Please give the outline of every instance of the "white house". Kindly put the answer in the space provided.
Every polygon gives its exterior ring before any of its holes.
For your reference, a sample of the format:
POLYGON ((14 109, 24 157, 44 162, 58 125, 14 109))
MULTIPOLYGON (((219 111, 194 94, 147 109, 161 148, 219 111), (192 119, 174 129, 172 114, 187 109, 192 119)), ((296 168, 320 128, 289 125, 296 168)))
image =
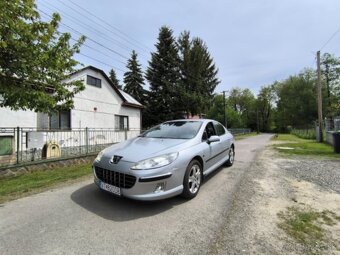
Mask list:
POLYGON ((131 96, 114 86, 105 73, 101 70, 92 66, 88 66, 70 75, 67 81, 78 80, 82 80, 85 85, 85 89, 74 96, 74 108, 67 111, 61 111, 50 116, 47 114, 30 111, 13 111, 8 108, 0 108, 0 166, 11 164, 37 160, 49 157, 44 155, 43 148, 49 144, 54 148, 57 153, 52 157, 67 157, 84 154, 94 153, 106 147, 110 144, 122 141, 129 138, 137 136, 141 130, 141 122, 143 106, 131 96))
POLYGON ((141 111, 143 106, 128 94, 114 86, 106 74, 101 70, 92 66, 88 66, 70 75, 67 81, 76 80, 82 80, 86 88, 74 96, 74 109, 67 111, 62 111, 51 116, 46 114, 29 111, 13 111, 7 108, 0 108, 0 127, 30 127, 40 129, 47 129, 56 130, 60 129, 91 128, 114 128, 119 130, 128 129, 141 130, 141 111))

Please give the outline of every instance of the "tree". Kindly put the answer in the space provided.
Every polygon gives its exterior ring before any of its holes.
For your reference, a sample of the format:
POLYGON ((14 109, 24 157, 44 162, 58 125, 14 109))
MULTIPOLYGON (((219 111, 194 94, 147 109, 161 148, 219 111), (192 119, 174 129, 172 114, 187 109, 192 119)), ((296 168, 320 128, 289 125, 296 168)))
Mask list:
POLYGON ((215 65, 206 45, 200 38, 193 38, 190 42, 190 33, 184 30, 181 34, 178 40, 178 44, 180 55, 181 82, 180 86, 181 96, 181 101, 177 104, 182 105, 183 110, 188 114, 198 114, 207 110, 208 103, 210 102, 213 97, 213 93, 216 87, 220 82, 217 77, 218 70, 215 65))
POLYGON ((146 73, 146 78, 149 82, 150 86, 148 110, 148 115, 144 117, 148 118, 148 125, 152 125, 171 119, 177 118, 181 116, 181 110, 176 103, 180 95, 178 90, 179 86, 180 76, 178 50, 175 39, 173 36, 173 31, 164 25, 160 30, 156 47, 156 52, 151 53, 151 61, 149 61, 149 66, 146 73))
MULTIPOLYGON (((256 129, 256 100, 254 94, 248 89, 244 89, 235 87, 230 90, 227 100, 227 103, 229 111, 233 111, 238 114, 233 114, 233 116, 238 116, 238 120, 233 122, 238 125, 233 127, 239 128, 243 127, 247 127, 252 129, 256 129)), ((228 116, 231 114, 229 112, 228 116)), ((230 119, 230 117, 227 118, 230 119)))
POLYGON ((111 69, 109 73, 109 77, 112 82, 118 89, 122 89, 122 87, 119 82, 119 81, 116 76, 116 72, 113 70, 115 69, 111 69))
POLYGON ((337 116, 335 115, 340 114, 340 58, 335 57, 335 56, 328 53, 324 53, 321 59, 321 72, 326 84, 326 105, 325 103, 326 110, 325 112, 327 117, 337 116))
POLYGON ((0 7, 1 11, 0 20, 0 107, 9 107, 13 110, 31 110, 43 112, 52 112, 60 109, 73 108, 73 96, 84 88, 83 82, 77 81, 64 82, 68 74, 74 72, 78 62, 73 59, 74 54, 79 52, 79 48, 86 38, 81 37, 72 47, 69 42, 72 36, 68 33, 59 33, 57 29, 60 21, 60 14, 54 13, 50 22, 42 22, 36 9, 35 0, 14 0, 12 1, 0 1, 0 7))
POLYGON ((276 97, 276 95, 275 90, 273 85, 269 85, 271 86, 265 86, 261 87, 260 91, 257 97, 257 107, 260 117, 259 115, 260 130, 263 131, 270 131, 272 128, 273 112, 274 104, 276 97))
POLYGON ((145 93, 143 88, 144 82, 143 74, 141 69, 141 65, 138 63, 137 58, 137 53, 133 50, 131 57, 128 61, 127 67, 129 71, 125 72, 124 77, 124 84, 125 82, 124 91, 126 92, 132 96, 138 101, 143 104, 144 104, 144 93, 145 93))
POLYGON ((287 79, 280 82, 276 82, 274 86, 277 96, 277 102, 276 125, 280 131, 287 131, 287 127, 302 129, 307 129, 313 127, 313 123, 316 118, 317 114, 316 90, 315 86, 316 82, 315 70, 306 69, 297 75, 291 76, 287 79))

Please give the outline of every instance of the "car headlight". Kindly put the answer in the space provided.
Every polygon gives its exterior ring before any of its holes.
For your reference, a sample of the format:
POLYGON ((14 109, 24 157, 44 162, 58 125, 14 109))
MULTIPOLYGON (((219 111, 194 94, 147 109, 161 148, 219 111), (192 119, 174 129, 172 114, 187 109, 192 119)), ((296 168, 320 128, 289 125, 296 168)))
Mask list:
POLYGON ((174 153, 165 154, 160 156, 155 157, 140 161, 135 164, 131 167, 132 170, 136 170, 151 169, 162 167, 171 164, 178 156, 178 152, 174 152, 174 153))
POLYGON ((101 151, 100 151, 95 159, 96 162, 99 162, 104 154, 105 150, 105 149, 101 151))

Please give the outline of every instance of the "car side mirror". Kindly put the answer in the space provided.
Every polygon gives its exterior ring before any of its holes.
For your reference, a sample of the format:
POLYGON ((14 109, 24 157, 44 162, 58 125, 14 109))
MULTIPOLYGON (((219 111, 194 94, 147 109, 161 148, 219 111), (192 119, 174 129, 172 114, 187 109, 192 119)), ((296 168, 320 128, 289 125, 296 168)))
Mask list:
POLYGON ((212 136, 207 140, 208 144, 215 142, 219 142, 220 140, 219 136, 212 136))

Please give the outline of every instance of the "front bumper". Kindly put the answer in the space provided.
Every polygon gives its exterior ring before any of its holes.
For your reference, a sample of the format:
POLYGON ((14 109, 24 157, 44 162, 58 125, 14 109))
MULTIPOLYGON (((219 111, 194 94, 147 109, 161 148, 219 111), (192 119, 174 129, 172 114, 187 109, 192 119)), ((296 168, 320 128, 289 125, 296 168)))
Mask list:
POLYGON ((183 180, 185 169, 183 169, 174 164, 159 168, 150 170, 131 170, 130 168, 133 164, 133 163, 121 161, 119 164, 113 164, 105 163, 105 159, 100 162, 95 162, 93 167, 94 177, 94 183, 101 189, 101 182, 107 183, 111 182, 106 180, 111 180, 120 174, 125 180, 125 175, 130 177, 135 177, 135 182, 133 186, 126 188, 126 185, 121 181, 112 183, 119 187, 121 196, 137 200, 151 201, 165 199, 181 194, 183 190, 183 180), (107 175, 109 170, 110 177, 96 176, 96 167, 98 168, 105 169, 105 174, 107 175), (162 189, 156 189, 161 185, 162 189))

